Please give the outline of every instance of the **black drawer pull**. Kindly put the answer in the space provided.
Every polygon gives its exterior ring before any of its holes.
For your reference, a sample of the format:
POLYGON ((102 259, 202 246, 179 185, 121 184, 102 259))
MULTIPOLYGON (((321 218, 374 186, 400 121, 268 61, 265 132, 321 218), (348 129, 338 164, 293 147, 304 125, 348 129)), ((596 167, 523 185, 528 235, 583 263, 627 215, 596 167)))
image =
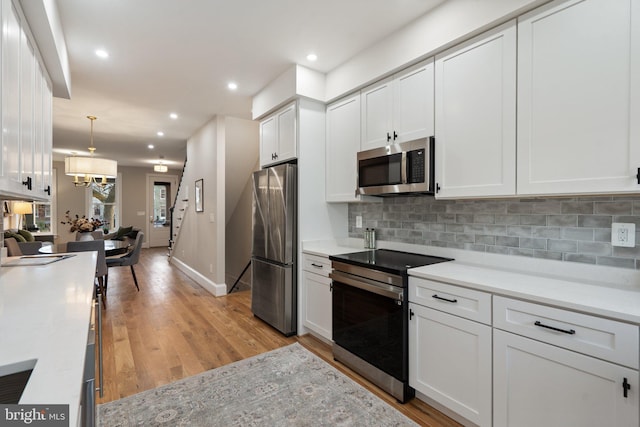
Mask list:
POLYGON ((313 263, 311 263, 311 266, 318 268, 322 268, 323 266, 319 264, 313 263))
POLYGON ((457 299, 449 299, 441 297, 436 294, 432 295, 432 299, 433 298, 444 301, 452 303, 456 303, 458 302, 457 299))
POLYGON ((555 327, 542 324, 540 321, 535 321, 534 325, 537 326, 548 329, 568 334, 572 335, 576 333, 576 331, 572 329, 568 330, 557 328, 555 327))
POLYGON ((623 381, 622 388, 623 386, 623 394, 625 398, 628 398, 628 391, 631 387, 626 377, 625 377, 623 381))

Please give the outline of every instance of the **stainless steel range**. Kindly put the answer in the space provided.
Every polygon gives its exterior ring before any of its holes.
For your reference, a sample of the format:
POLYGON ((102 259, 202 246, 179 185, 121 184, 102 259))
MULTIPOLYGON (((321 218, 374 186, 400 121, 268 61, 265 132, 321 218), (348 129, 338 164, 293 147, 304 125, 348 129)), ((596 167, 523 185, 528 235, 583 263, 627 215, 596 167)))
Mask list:
POLYGON ((330 275, 332 280, 333 340, 333 354, 335 359, 341 362, 371 381, 403 403, 412 398, 416 392, 408 385, 408 269, 448 261, 452 259, 381 249, 341 255, 330 256, 333 271, 330 275))

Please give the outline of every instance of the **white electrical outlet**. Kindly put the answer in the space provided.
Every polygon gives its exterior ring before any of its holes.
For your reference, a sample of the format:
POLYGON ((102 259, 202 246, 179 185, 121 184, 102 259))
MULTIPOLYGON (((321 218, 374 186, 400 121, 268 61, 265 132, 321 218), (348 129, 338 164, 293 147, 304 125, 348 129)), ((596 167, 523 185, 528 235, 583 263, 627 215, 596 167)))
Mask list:
POLYGON ((356 228, 362 228, 362 216, 358 216, 360 215, 356 216, 356 228))
POLYGON ((611 238, 611 242, 612 246, 627 247, 635 247, 635 223, 613 223, 612 226, 611 238))

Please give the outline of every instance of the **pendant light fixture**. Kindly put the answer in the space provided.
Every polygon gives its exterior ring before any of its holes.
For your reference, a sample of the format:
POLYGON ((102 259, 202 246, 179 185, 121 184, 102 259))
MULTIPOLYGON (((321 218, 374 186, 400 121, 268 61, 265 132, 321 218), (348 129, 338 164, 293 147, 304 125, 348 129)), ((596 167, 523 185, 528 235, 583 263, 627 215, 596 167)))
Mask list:
POLYGON ((168 166, 164 164, 163 159, 164 161, 164 157, 165 156, 161 155, 159 156, 159 160, 157 164, 154 164, 154 168, 153 166, 154 172, 156 172, 164 173, 168 172, 168 166))
POLYGON ((91 155, 87 157, 75 156, 65 158, 65 174, 69 176, 73 176, 73 182, 76 187, 89 187, 93 182, 103 186, 107 184, 107 178, 116 178, 117 174, 117 161, 108 159, 98 158, 94 156, 95 148, 93 144, 93 124, 97 117, 93 116, 87 116, 91 123, 90 132, 90 147, 88 148, 91 155))

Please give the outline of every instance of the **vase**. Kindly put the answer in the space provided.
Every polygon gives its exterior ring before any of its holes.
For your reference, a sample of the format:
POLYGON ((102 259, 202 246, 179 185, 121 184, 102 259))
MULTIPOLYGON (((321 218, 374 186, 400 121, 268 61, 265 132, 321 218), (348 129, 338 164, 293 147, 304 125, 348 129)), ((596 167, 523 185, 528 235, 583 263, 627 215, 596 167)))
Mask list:
POLYGON ((94 240, 93 236, 91 231, 78 231, 76 235, 76 241, 85 241, 94 240))

